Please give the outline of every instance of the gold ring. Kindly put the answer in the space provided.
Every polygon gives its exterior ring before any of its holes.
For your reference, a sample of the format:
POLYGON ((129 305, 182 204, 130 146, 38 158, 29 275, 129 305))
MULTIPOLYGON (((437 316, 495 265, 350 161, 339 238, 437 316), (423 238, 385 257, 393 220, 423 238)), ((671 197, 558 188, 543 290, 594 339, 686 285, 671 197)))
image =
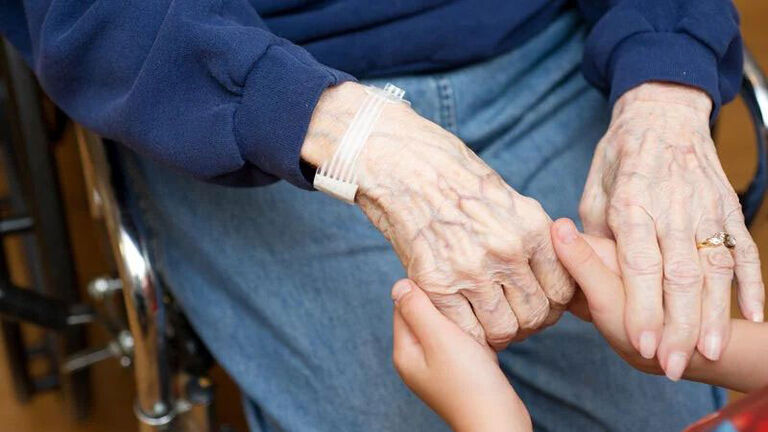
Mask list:
POLYGON ((729 249, 733 249, 736 245, 735 239, 729 234, 725 232, 718 232, 703 241, 702 241, 697 244, 697 249, 716 247, 720 246, 724 246, 729 249))

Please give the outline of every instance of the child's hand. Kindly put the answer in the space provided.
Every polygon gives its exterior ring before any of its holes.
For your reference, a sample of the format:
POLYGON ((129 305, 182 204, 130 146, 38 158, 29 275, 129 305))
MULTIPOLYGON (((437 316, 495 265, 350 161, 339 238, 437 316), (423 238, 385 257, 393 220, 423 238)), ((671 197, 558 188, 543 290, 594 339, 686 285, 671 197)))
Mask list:
POLYGON ((398 373, 409 388, 413 391, 456 430, 460 432, 527 431, 532 430, 530 418, 524 406, 498 365, 496 355, 487 347, 482 346, 439 312, 432 304, 424 292, 411 281, 406 279, 396 283, 392 290, 392 297, 395 303, 393 360, 398 373))
MULTIPOLYGON (((625 314, 625 294, 623 282, 619 274, 614 242, 612 240, 580 234, 570 219, 558 219, 551 227, 552 241, 559 259, 579 285, 588 305, 588 315, 580 308, 578 316, 591 316, 591 321, 617 353, 633 367, 647 373, 661 374, 663 371, 656 358, 650 359, 643 358, 631 343, 624 324, 625 314)), ((677 375, 669 378, 676 380, 681 377, 677 375)))
MULTIPOLYGON (((559 259, 581 288, 581 294, 585 297, 592 322, 618 354, 634 367, 644 372, 662 374, 658 358, 646 359, 639 355, 629 340, 625 325, 625 295, 623 282, 619 275, 614 241, 580 234, 569 219, 560 219, 551 226, 552 241, 559 259)), ((697 352, 687 359, 684 370, 663 365, 669 379, 677 380, 683 375, 686 379, 730 388, 743 392, 750 392, 768 384, 768 370, 765 366, 765 359, 768 355, 768 324, 739 320, 730 320, 730 339, 718 361, 712 361, 697 352)), ((582 317, 586 308, 577 310, 582 317)))

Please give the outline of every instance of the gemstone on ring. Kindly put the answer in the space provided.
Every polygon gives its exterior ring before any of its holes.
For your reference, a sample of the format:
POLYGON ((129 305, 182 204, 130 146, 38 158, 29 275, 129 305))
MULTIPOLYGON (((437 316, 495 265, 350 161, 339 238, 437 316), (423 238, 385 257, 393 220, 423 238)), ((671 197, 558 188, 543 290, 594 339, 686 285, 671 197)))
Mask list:
POLYGON ((719 232, 706 240, 713 246, 718 246, 724 243, 727 234, 723 232, 719 232))
POLYGON ((723 245, 727 248, 731 249, 735 247, 736 243, 735 239, 729 234, 725 232, 718 232, 701 242, 698 243, 697 247, 702 248, 715 247, 723 245))

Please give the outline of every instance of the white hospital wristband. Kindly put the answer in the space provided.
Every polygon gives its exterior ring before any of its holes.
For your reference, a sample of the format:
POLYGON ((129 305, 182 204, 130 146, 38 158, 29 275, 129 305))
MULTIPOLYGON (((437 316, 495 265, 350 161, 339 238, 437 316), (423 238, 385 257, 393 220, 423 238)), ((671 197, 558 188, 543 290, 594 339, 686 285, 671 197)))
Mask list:
POLYGON ((313 184, 316 189, 353 205, 358 187, 358 160, 368 138, 383 108, 385 103, 409 103, 403 99, 405 91, 391 84, 387 84, 383 89, 370 86, 365 88, 368 95, 363 102, 343 136, 333 156, 319 167, 316 173, 313 184))

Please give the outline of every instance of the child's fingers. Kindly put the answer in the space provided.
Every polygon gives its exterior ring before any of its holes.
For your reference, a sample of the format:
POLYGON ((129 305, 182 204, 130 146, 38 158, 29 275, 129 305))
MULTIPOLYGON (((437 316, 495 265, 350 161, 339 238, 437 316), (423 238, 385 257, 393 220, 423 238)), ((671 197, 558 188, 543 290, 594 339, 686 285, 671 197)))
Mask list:
POLYGON ((395 307, 420 345, 426 349, 439 344, 457 333, 462 331, 438 311, 424 292, 413 282, 407 279, 397 281, 392 290, 392 297, 395 303, 395 307))
POLYGON ((425 362, 424 352, 419 342, 406 323, 399 311, 396 308, 393 315, 393 352, 392 356, 395 367, 401 376, 409 375, 415 368, 423 366, 425 362))
POLYGON ((626 338, 624 327, 624 294, 623 285, 619 276, 610 270, 578 231, 572 221, 568 219, 559 219, 553 224, 551 229, 554 247, 559 259, 564 266, 572 275, 586 296, 593 322, 604 335, 615 342, 624 342, 626 338))
POLYGON ((584 291, 591 309, 603 309, 614 306, 614 303, 623 297, 623 291, 620 278, 613 272, 605 266, 599 257, 578 231, 572 221, 568 219, 559 219, 552 224, 553 243, 557 254, 561 262, 584 291))
POLYGON ((582 238, 587 242, 594 252, 600 259, 601 262, 610 270, 617 275, 621 275, 616 252, 616 245, 615 241, 607 238, 594 236, 586 234, 581 234, 582 238))

